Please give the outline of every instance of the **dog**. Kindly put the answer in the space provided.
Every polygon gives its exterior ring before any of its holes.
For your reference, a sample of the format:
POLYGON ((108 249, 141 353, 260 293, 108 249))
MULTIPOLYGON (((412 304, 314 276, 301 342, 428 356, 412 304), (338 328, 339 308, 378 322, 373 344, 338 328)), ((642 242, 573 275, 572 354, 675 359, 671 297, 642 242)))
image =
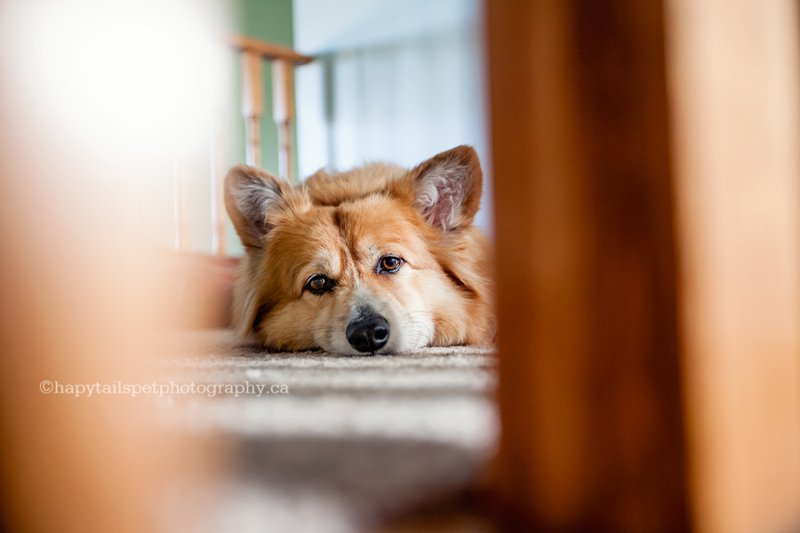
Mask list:
POLYGON ((341 173, 318 172, 296 187, 260 169, 240 164, 230 170, 225 179, 225 205, 245 249, 234 293, 234 323, 239 334, 264 345, 268 350, 299 351, 318 349, 337 354, 379 354, 404 353, 424 347, 491 343, 494 332, 491 282, 486 239, 473 224, 482 192, 482 172, 478 155, 471 146, 459 146, 439 154, 409 170, 389 164, 371 164, 341 173))

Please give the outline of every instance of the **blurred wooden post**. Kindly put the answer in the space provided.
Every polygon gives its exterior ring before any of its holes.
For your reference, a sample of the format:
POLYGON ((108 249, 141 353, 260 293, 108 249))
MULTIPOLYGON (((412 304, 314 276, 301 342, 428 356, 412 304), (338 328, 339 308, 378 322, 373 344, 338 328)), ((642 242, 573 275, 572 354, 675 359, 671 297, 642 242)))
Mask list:
POLYGON ((707 533, 800 531, 800 123, 796 1, 731 1, 547 0, 519 2, 499 0, 487 3, 495 199, 500 361, 499 386, 502 432, 495 480, 499 495, 520 526, 550 531, 681 531, 690 528, 707 533))
POLYGON ((263 95, 262 62, 260 54, 250 51, 243 51, 242 56, 241 70, 242 74, 242 92, 241 105, 242 115, 245 121, 246 135, 246 163, 252 166, 261 167, 261 161, 260 118, 263 112, 263 95))
POLYGON ((670 63, 675 110, 676 184, 683 281, 681 295, 690 445, 697 530, 724 533, 800 531, 800 163, 800 93, 797 1, 668 0, 667 5, 671 34, 670 63))
POLYGON ((174 234, 174 246, 176 250, 186 250, 188 247, 188 210, 186 194, 187 194, 187 178, 184 166, 182 162, 182 152, 179 152, 174 155, 172 176, 173 184, 173 212, 174 234))
POLYGON ((634 0, 534 0, 527 2, 502 0, 486 2, 496 224, 497 288, 499 318, 499 400, 502 428, 495 484, 518 530, 650 532, 687 530, 689 521, 677 328, 675 247, 663 35, 662 2, 634 0))
POLYGON ((279 145, 278 149, 279 163, 279 174, 291 182, 295 181, 292 162, 292 130, 291 126, 294 119, 294 65, 289 61, 278 59, 272 62, 273 102, 273 118, 278 128, 278 135, 279 145))
POLYGON ((212 253, 218 256, 226 256, 226 219, 224 207, 224 199, 223 184, 225 171, 223 143, 219 136, 219 124, 213 122, 209 142, 210 159, 209 163, 210 183, 210 212, 212 223, 212 238, 211 245, 212 253))

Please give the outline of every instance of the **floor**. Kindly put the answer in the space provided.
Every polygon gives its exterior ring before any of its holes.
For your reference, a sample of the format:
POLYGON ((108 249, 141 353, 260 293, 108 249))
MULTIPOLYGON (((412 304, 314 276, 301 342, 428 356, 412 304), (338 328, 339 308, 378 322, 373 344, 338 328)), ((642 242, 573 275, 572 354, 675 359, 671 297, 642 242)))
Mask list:
MULTIPOLYGON (((498 423, 491 397, 495 384, 493 350, 485 347, 428 348, 408 355, 356 357, 334 356, 317 352, 295 353, 267 353, 255 346, 240 345, 227 331, 207 331, 186 336, 166 365, 167 376, 179 383, 216 387, 213 394, 183 394, 172 397, 163 412, 166 423, 190 434, 215 436, 223 442, 227 459, 224 478, 200 496, 205 513, 196 526, 196 531, 308 531, 321 532, 393 530, 388 524, 414 523, 413 517, 434 502, 447 500, 476 481, 494 448, 498 423)), ((476 530, 470 519, 465 526, 449 530, 476 530)))

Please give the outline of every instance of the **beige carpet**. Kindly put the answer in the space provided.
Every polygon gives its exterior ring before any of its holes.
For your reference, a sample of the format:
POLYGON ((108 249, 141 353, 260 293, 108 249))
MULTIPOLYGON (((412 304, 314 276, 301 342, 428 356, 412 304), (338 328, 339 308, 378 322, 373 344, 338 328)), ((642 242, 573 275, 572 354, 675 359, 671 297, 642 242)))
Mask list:
POLYGON ((200 496, 206 514, 196 527, 200 531, 361 531, 463 489, 481 471, 496 442, 497 424, 491 397, 494 386, 494 357, 491 348, 477 347, 432 348, 405 355, 355 357, 334 356, 316 352, 296 353, 267 353, 257 347, 238 344, 229 332, 194 333, 182 339, 181 350, 167 364, 167 374, 178 383, 214 384, 217 394, 181 394, 170 398, 164 411, 166 423, 191 433, 218 435, 225 440, 231 461, 225 479, 200 496), (224 390, 225 385, 247 387, 247 391, 224 390))

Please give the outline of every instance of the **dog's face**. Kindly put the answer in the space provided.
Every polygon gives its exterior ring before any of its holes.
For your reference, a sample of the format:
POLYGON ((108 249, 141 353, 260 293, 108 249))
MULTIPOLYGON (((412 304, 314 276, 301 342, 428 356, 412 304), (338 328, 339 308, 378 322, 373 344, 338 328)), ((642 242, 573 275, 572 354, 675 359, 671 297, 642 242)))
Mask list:
POLYGON ((335 176, 317 175, 297 189, 259 170, 241 166, 233 169, 226 180, 226 204, 248 253, 236 295, 241 330, 256 335, 267 347, 296 350, 317 348, 341 354, 404 352, 432 344, 452 344, 470 341, 484 326, 474 314, 477 304, 485 308, 485 275, 479 271, 483 252, 471 223, 480 199, 481 177, 477 156, 471 148, 460 147, 435 157, 410 171, 378 165, 335 176))

